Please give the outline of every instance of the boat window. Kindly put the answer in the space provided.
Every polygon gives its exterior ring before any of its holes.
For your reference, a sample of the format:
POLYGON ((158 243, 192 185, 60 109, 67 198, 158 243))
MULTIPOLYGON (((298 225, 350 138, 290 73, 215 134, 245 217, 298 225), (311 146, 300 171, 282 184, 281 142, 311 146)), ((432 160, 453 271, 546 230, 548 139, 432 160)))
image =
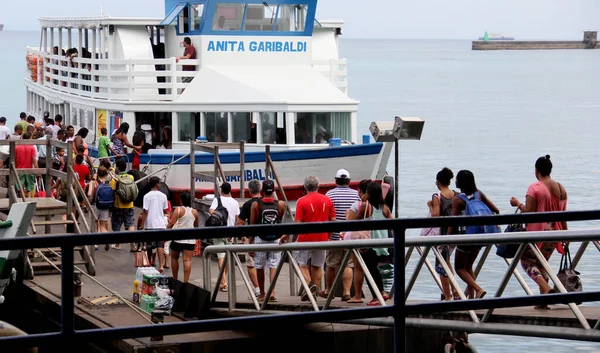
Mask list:
POLYGON ((304 4, 299 4, 295 5, 279 5, 278 13, 277 18, 276 31, 284 31, 301 32, 305 30, 306 24, 307 13, 308 5, 304 4))
MULTIPOLYGON (((233 131, 233 141, 231 142, 248 141, 246 142, 256 141, 256 138, 252 139, 252 113, 232 113, 233 131)), ((254 135, 256 132, 254 129, 254 135)))
POLYGON ((258 143, 271 144, 286 144, 287 136, 286 138, 285 117, 285 113, 260 113, 260 119, 262 135, 262 139, 258 143))
POLYGON ((208 142, 228 142, 228 118, 227 113, 204 113, 205 132, 208 142))
POLYGON ((242 27, 242 18, 243 20, 246 5, 237 3, 221 3, 216 5, 216 9, 213 20, 212 25, 212 31, 241 31, 242 27))
POLYGON ((245 16, 244 23, 244 31, 273 31, 274 27, 274 23, 277 12, 277 5, 270 5, 266 2, 261 5, 248 5, 245 16))
POLYGON ((195 140, 200 134, 200 113, 180 112, 178 113, 179 129, 179 141, 186 141, 195 140))
POLYGON ((187 34, 190 32, 189 21, 189 6, 185 6, 181 12, 180 12, 178 20, 178 32, 181 34, 187 34))
POLYGON ((194 31, 199 31, 201 27, 201 25, 204 9, 204 4, 192 4, 191 6, 190 4, 191 12, 191 30, 194 31))
POLYGON ((297 113, 297 117, 295 126, 296 144, 321 143, 328 143, 329 139, 333 137, 347 140, 351 140, 351 117, 350 113, 297 113))

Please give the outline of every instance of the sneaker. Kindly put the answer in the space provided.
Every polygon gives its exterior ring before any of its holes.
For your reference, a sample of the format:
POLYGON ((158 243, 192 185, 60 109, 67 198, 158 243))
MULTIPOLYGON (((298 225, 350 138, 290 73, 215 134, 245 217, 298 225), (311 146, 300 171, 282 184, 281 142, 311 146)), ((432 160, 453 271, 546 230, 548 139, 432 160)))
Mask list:
MULTIPOLYGON (((314 297, 315 297, 318 287, 311 281, 308 285, 310 291, 313 296, 314 297)), ((308 295, 306 292, 302 295, 301 300, 303 301, 307 301, 309 300, 308 295)))

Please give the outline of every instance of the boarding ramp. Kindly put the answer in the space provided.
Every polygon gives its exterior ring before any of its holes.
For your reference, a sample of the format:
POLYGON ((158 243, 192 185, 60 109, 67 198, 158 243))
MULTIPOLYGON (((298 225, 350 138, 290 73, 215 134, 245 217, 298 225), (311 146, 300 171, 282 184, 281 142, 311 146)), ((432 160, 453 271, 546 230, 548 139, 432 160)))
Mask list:
MULTIPOLYGON (((73 153, 73 144, 55 140, 22 140, 12 141, 0 141, 0 149, 8 147, 9 154, 4 162, 6 168, 0 170, 0 176, 7 178, 8 198, 0 200, 0 212, 9 212, 16 204, 28 202, 35 203, 35 217, 29 219, 31 236, 44 236, 54 234, 63 234, 69 231, 78 234, 88 234, 96 231, 95 227, 98 217, 96 210, 92 206, 83 189, 77 180, 73 167, 74 162, 73 153), (16 149, 17 145, 30 145, 36 148, 40 147, 46 150, 47 162, 45 168, 16 168, 16 149), (26 197, 20 177, 24 175, 36 177, 36 185, 41 185, 40 189, 42 193, 33 198, 26 197), (55 148, 61 148, 65 150, 65 167, 64 171, 55 170, 52 166, 52 156, 55 148), (60 200, 53 197, 53 187, 59 184, 63 186, 56 190, 61 190, 60 200), (78 201, 78 194, 86 207, 87 213, 78 201), (38 180, 37 176, 43 176, 43 180, 38 180)), ((60 262, 56 254, 60 255, 60 248, 35 250, 29 251, 27 278, 33 278, 35 274, 44 274, 54 272, 56 266, 60 266, 60 262), (51 257, 53 261, 40 260, 39 251, 51 257)), ((80 253, 82 260, 76 264, 85 265, 89 274, 95 275, 95 264, 93 247, 85 246, 74 249, 80 253)))

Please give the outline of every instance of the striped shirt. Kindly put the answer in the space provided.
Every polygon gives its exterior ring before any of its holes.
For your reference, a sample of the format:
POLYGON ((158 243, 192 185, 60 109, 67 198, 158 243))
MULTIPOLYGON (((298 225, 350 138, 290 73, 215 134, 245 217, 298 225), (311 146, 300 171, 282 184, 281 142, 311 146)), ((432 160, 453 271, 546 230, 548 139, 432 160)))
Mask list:
MULTIPOLYGON (((353 203, 360 200, 359 196, 357 191, 347 186, 338 186, 335 188, 330 190, 325 194, 332 200, 335 210, 336 216, 336 220, 340 221, 344 221, 346 219, 345 215, 347 210, 351 207, 353 203)), ((335 241, 340 239, 340 233, 332 233, 331 240, 335 241)))

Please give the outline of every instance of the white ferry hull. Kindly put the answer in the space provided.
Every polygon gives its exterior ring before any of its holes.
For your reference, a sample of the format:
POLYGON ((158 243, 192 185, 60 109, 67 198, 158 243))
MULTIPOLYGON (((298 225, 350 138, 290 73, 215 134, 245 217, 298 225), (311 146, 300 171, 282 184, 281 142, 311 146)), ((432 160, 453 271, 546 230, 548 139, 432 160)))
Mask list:
MULTIPOLYGON (((378 143, 327 148, 270 152, 278 176, 289 200, 296 200, 302 196, 302 185, 306 176, 316 175, 321 181, 321 192, 335 187, 334 177, 338 169, 347 169, 350 173, 352 180, 352 186, 356 186, 363 179, 382 181, 391 150, 391 146, 378 143)), ((156 173, 161 178, 166 174, 165 184, 177 195, 190 189, 191 180, 190 159, 186 158, 168 167, 174 161, 186 154, 183 150, 170 152, 156 150, 147 155, 142 155, 140 159, 140 169, 148 174, 167 168, 167 170, 156 173)), ((246 152, 245 157, 244 180, 246 184, 253 179, 262 180, 266 179, 264 152, 246 152)), ((219 155, 224 170, 240 172, 240 159, 239 152, 226 152, 219 155)), ((212 173, 214 169, 213 156, 206 153, 196 153, 196 171, 212 173)), ((211 181, 195 179, 196 197, 214 193, 214 185, 211 181)), ((226 180, 231 184, 234 196, 240 196, 240 176, 227 176, 226 180)), ((273 179, 275 175, 270 175, 268 179, 273 179)))

